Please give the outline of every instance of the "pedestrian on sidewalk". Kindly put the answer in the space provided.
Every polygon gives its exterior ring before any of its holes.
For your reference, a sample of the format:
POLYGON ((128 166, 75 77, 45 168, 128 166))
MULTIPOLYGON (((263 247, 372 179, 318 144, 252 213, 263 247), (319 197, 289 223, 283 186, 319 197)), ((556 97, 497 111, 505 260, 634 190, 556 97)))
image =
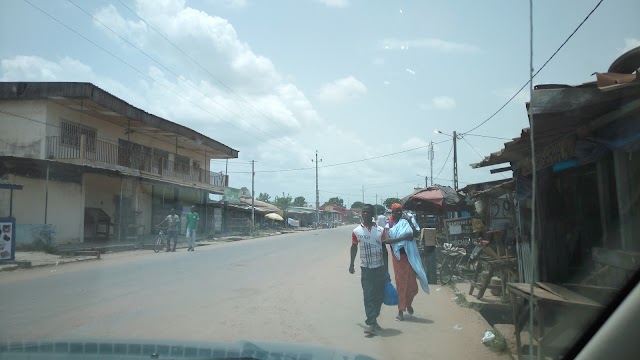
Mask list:
POLYGON ((195 251, 195 243, 196 231, 198 227, 199 221, 199 214, 195 210, 195 206, 191 206, 191 212, 186 216, 187 220, 187 228, 186 235, 189 247, 187 251, 195 251))
POLYGON ((175 252, 177 243, 178 230, 178 226, 180 219, 176 213, 175 209, 172 208, 170 213, 158 226, 162 225, 166 221, 168 226, 167 233, 167 248, 166 252, 172 251, 175 252), (173 239, 173 248, 171 248, 171 242, 173 239))
POLYGON ((387 252, 384 242, 386 237, 385 229, 374 223, 373 219, 374 213, 373 205, 367 204, 361 209, 362 223, 352 231, 352 243, 350 251, 350 260, 349 273, 354 274, 354 262, 359 246, 360 250, 361 284, 363 291, 364 303, 366 318, 365 323, 368 327, 364 332, 371 335, 376 335, 381 328, 377 321, 383 301, 386 276, 388 271, 387 252))
POLYGON ((424 291, 428 293, 428 284, 415 242, 415 237, 419 236, 419 227, 414 218, 403 214, 403 210, 401 204, 396 203, 392 205, 392 215, 386 227, 388 234, 387 242, 390 248, 396 283, 396 287, 399 299, 397 321, 404 321, 404 316, 403 312, 407 311, 409 315, 413 315, 414 311, 412 304, 415 297, 419 291, 417 281, 418 275, 424 291))

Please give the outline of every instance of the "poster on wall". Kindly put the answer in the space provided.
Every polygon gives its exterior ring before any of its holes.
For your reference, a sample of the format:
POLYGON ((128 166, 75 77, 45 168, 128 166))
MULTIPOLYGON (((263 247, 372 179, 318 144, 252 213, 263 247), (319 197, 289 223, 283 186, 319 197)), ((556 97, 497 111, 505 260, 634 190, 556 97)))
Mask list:
POLYGON ((15 218, 0 218, 0 260, 15 260, 15 218))

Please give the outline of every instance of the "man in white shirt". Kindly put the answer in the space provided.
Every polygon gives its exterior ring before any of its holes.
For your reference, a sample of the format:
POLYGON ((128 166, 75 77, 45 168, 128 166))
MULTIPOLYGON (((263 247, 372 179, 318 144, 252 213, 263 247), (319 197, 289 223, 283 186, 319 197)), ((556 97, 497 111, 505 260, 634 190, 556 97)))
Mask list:
POLYGON ((376 335, 381 328, 377 322, 383 301, 386 275, 388 271, 387 252, 384 242, 386 238, 386 233, 383 227, 378 226, 373 222, 374 210, 373 205, 367 204, 362 207, 362 223, 352 231, 352 243, 350 252, 351 258, 349 270, 351 274, 355 273, 354 262, 359 247, 360 249, 361 283, 363 291, 366 319, 365 323, 368 327, 364 332, 370 335, 376 335))
POLYGON ((175 252, 177 243, 178 229, 180 218, 176 213, 175 209, 171 209, 171 213, 157 226, 159 226, 165 222, 167 222, 168 227, 167 234, 167 248, 166 252, 172 251, 175 252), (171 240, 173 240, 173 248, 171 248, 171 240))

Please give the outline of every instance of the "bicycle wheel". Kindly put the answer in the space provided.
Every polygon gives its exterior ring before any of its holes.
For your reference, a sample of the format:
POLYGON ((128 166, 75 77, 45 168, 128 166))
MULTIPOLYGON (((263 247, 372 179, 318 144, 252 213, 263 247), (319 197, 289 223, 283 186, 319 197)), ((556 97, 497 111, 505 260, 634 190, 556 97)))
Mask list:
POLYGON ((442 264, 439 270, 440 270, 440 280, 442 285, 446 285, 450 282, 453 277, 453 266, 455 266, 449 258, 446 258, 442 263, 442 264))
POLYGON ((163 247, 164 241, 162 240, 164 240, 162 236, 158 235, 156 238, 153 249, 155 253, 157 253, 161 251, 163 247))

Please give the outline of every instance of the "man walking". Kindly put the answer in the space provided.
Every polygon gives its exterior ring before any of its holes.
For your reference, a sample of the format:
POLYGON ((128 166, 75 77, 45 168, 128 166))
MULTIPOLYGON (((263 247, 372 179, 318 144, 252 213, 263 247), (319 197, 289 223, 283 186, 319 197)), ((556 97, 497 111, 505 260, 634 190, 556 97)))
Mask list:
POLYGON ((167 222, 168 227, 167 234, 167 248, 166 252, 172 251, 175 252, 177 243, 179 217, 176 213, 175 209, 171 209, 171 213, 157 226, 159 226, 165 222, 167 222), (173 238, 173 247, 171 250, 171 241, 173 238))
POLYGON ((366 318, 365 324, 368 326, 364 333, 371 335, 376 335, 381 328, 377 322, 383 301, 385 282, 388 267, 387 258, 387 252, 384 243, 386 237, 386 233, 384 229, 373 222, 374 209, 372 205, 367 204, 363 206, 361 213, 362 217, 362 223, 353 230, 349 271, 352 275, 355 271, 354 266, 354 262, 359 246, 360 250, 361 283, 363 291, 364 303, 366 318))
POLYGON ((199 219, 199 214, 195 210, 195 206, 191 206, 191 212, 186 216, 187 220, 187 228, 186 235, 189 247, 187 251, 195 251, 195 243, 196 231, 198 227, 199 219))

